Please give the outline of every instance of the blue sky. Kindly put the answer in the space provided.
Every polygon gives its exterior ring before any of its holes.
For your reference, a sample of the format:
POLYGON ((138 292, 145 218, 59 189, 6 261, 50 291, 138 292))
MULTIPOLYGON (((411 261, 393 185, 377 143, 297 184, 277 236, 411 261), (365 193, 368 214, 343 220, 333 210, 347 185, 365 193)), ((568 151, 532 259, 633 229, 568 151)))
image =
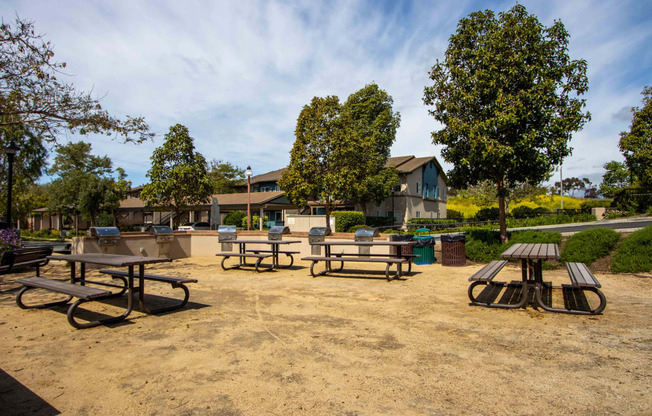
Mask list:
MULTIPOLYGON (((55 60, 67 63, 67 81, 99 98, 104 108, 116 116, 143 115, 158 138, 142 145, 124 144, 102 137, 61 136, 60 142, 83 140, 93 143, 93 153, 110 156, 116 166, 123 166, 134 186, 144 184, 152 151, 163 143, 163 135, 177 122, 189 128, 197 149, 209 160, 225 160, 243 168, 250 164, 255 175, 287 166, 298 113, 315 96, 338 95, 343 102, 349 95, 373 80, 393 97, 395 110, 401 113, 402 120, 391 155, 437 156, 446 169, 452 168, 440 157, 440 148, 432 145, 430 133, 442 127, 428 113, 422 101, 424 86, 429 85, 428 72, 437 59, 442 60, 450 37, 460 19, 475 11, 489 9, 497 13, 513 7, 514 1, 199 1, 78 1, 2 0, 0 11, 5 22, 16 16, 34 21, 36 30, 54 44, 55 60)), ((619 132, 629 129, 632 106, 640 106, 643 86, 652 84, 652 0, 620 1, 520 1, 548 27, 559 18, 570 34, 569 56, 574 59, 587 59, 590 90, 585 96, 592 120, 572 138, 573 155, 563 163, 564 176, 588 177, 595 183, 600 183, 604 162, 623 159, 618 149, 619 132)))

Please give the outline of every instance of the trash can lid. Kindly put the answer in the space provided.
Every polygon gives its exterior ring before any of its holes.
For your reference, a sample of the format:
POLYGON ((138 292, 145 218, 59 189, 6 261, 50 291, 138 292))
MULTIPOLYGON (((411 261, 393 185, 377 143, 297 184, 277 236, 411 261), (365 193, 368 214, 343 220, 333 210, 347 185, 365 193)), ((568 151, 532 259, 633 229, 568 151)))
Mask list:
POLYGON ((446 235, 441 235, 440 239, 441 239, 442 242, 448 242, 465 241, 465 235, 463 234, 459 234, 451 235, 453 234, 450 234, 446 235))
POLYGON ((431 231, 427 228, 421 228, 414 231, 418 234, 426 233, 428 233, 431 231))

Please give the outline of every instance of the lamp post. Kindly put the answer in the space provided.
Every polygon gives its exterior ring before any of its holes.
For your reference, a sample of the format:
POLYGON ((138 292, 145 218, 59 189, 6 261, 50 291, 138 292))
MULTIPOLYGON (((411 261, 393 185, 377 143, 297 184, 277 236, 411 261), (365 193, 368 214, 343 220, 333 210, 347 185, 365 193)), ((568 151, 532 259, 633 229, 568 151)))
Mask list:
POLYGON ((250 200, 250 182, 252 174, 251 166, 247 166, 247 168, 245 172, 245 174, 247 178, 247 192, 248 196, 247 209, 247 230, 250 230, 251 221, 250 200))
POLYGON ((19 148, 13 140, 11 140, 9 146, 5 150, 5 154, 7 155, 8 163, 8 181, 7 204, 7 209, 6 214, 7 224, 8 228, 12 228, 11 210, 12 208, 12 196, 13 174, 13 165, 14 157, 17 152, 19 148))

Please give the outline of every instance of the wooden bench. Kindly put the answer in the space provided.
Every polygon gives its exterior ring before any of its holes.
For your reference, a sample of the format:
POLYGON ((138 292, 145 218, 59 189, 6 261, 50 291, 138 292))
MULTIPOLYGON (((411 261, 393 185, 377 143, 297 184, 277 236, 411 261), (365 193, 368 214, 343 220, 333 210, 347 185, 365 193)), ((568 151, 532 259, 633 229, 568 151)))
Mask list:
POLYGON ((0 260, 0 274, 12 273, 12 271, 26 267, 34 267, 36 270, 36 277, 40 276, 40 267, 45 266, 49 261, 48 256, 52 255, 53 247, 51 246, 46 246, 42 247, 31 247, 13 250, 2 253, 0 260))
MULTIPOLYGON (((272 257, 272 254, 258 254, 251 252, 244 253, 228 252, 224 252, 222 253, 217 253, 216 256, 223 256, 221 263, 221 267, 225 270, 236 269, 242 266, 251 266, 245 262, 247 261, 241 261, 238 265, 230 267, 225 267, 225 262, 228 258, 232 257, 236 257, 242 259, 251 258, 255 258, 257 259, 254 265, 257 272, 262 271, 259 269, 261 261, 267 258, 272 257)), ((274 265, 272 264, 267 270, 273 269, 274 265)))
POLYGON ((470 277, 467 281, 472 282, 469 286, 467 293, 472 305, 499 308, 515 309, 524 306, 528 298, 525 294, 528 293, 527 282, 521 282, 513 285, 502 282, 494 282, 493 279, 507 264, 508 260, 496 260, 490 262, 470 277), (521 296, 519 301, 515 303, 507 303, 493 302, 504 286, 517 287, 521 287, 521 296), (486 289, 482 292, 485 298, 484 302, 475 297, 473 293, 477 285, 489 286, 489 293, 485 293, 486 289))
POLYGON ((570 262, 566 264, 568 273, 571 281, 571 285, 562 285, 561 287, 564 291, 564 298, 566 302, 566 308, 564 309, 551 307, 540 301, 541 297, 540 288, 536 287, 536 292, 537 300, 541 307, 548 311, 575 314, 593 315, 602 313, 606 306, 606 297, 599 289, 601 285, 585 264, 581 263, 570 262), (593 292, 597 295, 600 301, 599 305, 595 308, 591 309, 584 295, 585 291, 593 292), (588 309, 580 310, 576 308, 579 304, 583 304, 588 309))
POLYGON ((397 265, 397 273, 392 277, 399 278, 402 274, 402 264, 408 263, 408 260, 404 258, 398 258, 394 257, 390 258, 386 257, 382 258, 372 258, 335 255, 336 256, 326 257, 310 256, 301 259, 305 261, 312 261, 310 269, 311 274, 314 278, 319 275, 324 275, 331 271, 330 264, 332 262, 341 262, 341 267, 334 271, 342 271, 344 262, 355 262, 378 263, 386 263, 386 268, 385 272, 387 280, 391 280, 389 272, 391 265, 397 265), (314 267, 319 261, 323 261, 327 263, 325 270, 319 273, 314 273, 314 267))
POLYGON ((67 304, 74 297, 79 299, 69 307, 67 314, 68 322, 74 327, 78 329, 91 327, 103 324, 112 323, 123 319, 131 310, 119 317, 112 317, 86 323, 78 323, 74 318, 74 314, 78 306, 85 302, 109 297, 113 295, 110 291, 86 286, 78 285, 62 281, 47 279, 40 277, 31 277, 16 280, 24 286, 18 293, 16 298, 16 302, 19 307, 23 309, 42 308, 67 304), (60 301, 30 306, 24 304, 22 300, 23 295, 28 291, 34 289, 43 289, 54 292, 68 295, 67 299, 60 301))
MULTIPOLYGON (((189 297, 189 290, 185 284, 190 283, 197 283, 198 279, 165 276, 146 273, 142 278, 146 280, 156 281, 170 284, 174 288, 181 288, 184 292, 184 299, 180 303, 172 305, 173 306, 164 307, 154 310, 149 310, 150 313, 160 313, 182 308, 187 304, 189 297)), ((107 274, 115 278, 126 278, 130 275, 127 271, 119 270, 100 270, 100 273, 107 274)), ((137 278, 137 275, 133 276, 137 278)))
MULTIPOLYGON (((286 256, 290 258, 290 264, 288 265, 282 266, 282 268, 289 268, 293 265, 294 257, 293 259, 293 254, 300 254, 300 251, 279 250, 277 253, 280 254, 285 254, 286 256)), ((246 252, 255 254, 264 253, 273 253, 273 250, 266 249, 264 250, 254 249, 250 249, 246 252)))
MULTIPOLYGON (((387 258, 388 254, 354 253, 348 253, 343 252, 339 253, 331 253, 331 255, 336 257, 340 256, 349 257, 361 257, 359 258, 368 257, 382 257, 387 258)), ((403 258, 407 259, 408 270, 405 273, 410 275, 413 259, 422 257, 421 255, 415 254, 409 254, 405 253, 391 258, 403 258)))

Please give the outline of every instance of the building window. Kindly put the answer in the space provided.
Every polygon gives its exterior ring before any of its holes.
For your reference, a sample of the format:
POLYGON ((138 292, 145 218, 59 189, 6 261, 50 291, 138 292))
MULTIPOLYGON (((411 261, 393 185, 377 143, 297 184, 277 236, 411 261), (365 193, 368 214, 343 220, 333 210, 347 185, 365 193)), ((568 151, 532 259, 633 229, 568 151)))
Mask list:
POLYGON ((417 218, 421 218, 421 211, 416 211, 416 216, 417 218))
POLYGON ((430 218, 433 219, 434 219, 434 212, 431 212, 430 214, 430 218))
POLYGON ((376 211, 376 216, 378 217, 382 217, 383 215, 383 211, 379 210, 376 211))
POLYGON ((416 194, 419 194, 420 192, 420 183, 418 182, 416 182, 416 194))

